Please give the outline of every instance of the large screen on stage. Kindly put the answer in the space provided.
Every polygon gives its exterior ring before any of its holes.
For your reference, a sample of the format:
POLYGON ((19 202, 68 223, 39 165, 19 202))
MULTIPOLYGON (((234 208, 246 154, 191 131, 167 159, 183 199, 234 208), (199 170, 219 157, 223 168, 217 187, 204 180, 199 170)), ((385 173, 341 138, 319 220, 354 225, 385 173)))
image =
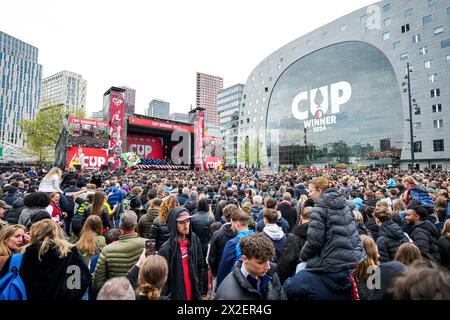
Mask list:
POLYGON ((129 134, 127 137, 127 148, 126 146, 128 152, 135 152, 140 158, 151 159, 163 159, 163 146, 161 137, 153 136, 135 135, 129 134))
POLYGON ((107 165, 107 161, 108 155, 107 149, 92 148, 78 147, 69 147, 68 149, 66 167, 68 168, 71 166, 78 167, 82 169, 93 169, 97 168, 100 169, 103 165, 107 165))
POLYGON ((104 149, 108 148, 109 134, 109 124, 105 121, 100 121, 91 119, 77 118, 73 117, 69 117, 69 126, 68 147, 78 147, 95 148, 104 149))

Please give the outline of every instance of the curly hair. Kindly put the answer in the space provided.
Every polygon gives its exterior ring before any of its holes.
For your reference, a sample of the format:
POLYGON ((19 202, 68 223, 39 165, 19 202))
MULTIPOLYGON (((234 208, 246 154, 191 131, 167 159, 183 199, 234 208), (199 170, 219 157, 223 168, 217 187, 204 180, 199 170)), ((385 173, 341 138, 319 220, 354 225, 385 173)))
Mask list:
POLYGON ((241 250, 242 255, 245 255, 249 259, 255 258, 256 260, 263 261, 268 261, 273 259, 275 255, 275 249, 273 243, 267 237, 260 233, 256 233, 244 237, 239 241, 239 245, 241 250))
POLYGON ((169 196, 165 198, 164 199, 160 208, 159 217, 161 221, 167 223, 168 213, 172 208, 179 206, 179 203, 176 197, 174 196, 169 196))
POLYGON ((45 208, 50 205, 51 199, 50 197, 47 193, 43 192, 33 192, 24 197, 24 204, 26 207, 33 208, 45 208))

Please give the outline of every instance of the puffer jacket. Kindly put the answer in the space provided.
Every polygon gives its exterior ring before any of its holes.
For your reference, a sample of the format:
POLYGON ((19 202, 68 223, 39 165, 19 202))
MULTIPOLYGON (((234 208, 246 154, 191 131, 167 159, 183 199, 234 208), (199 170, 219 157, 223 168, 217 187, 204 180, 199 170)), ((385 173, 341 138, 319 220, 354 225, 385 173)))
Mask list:
POLYGON ((407 242, 408 240, 400 226, 392 220, 387 220, 381 224, 379 229, 378 238, 376 242, 378 248, 379 256, 380 254, 379 261, 382 262, 386 262, 394 260, 396 254, 399 247, 403 242, 407 242))
POLYGON ((138 229, 138 233, 139 233, 141 237, 149 239, 150 237, 150 231, 154 221, 159 215, 159 209, 154 208, 150 208, 146 211, 148 212, 142 216, 139 221, 138 229))
POLYGON ((284 292, 278 276, 274 269, 276 269, 275 265, 271 264, 271 268, 265 276, 263 277, 262 282, 264 288, 263 292, 255 290, 248 280, 244 276, 241 271, 242 264, 242 260, 238 260, 235 265, 232 272, 229 273, 218 288, 215 297, 216 300, 286 300, 286 296, 284 292))
POLYGON ((10 224, 17 224, 21 213, 25 208, 23 200, 23 198, 18 198, 13 202, 12 207, 6 214, 5 216, 5 220, 10 224))
POLYGON ((108 199, 107 201, 111 208, 112 208, 118 203, 120 204, 125 197, 123 191, 119 189, 115 186, 111 187, 106 191, 107 196, 108 194, 108 199))
POLYGON ((208 245, 212 235, 210 227, 214 221, 214 217, 209 215, 207 212, 199 211, 191 217, 191 224, 192 230, 197 236, 200 240, 202 248, 203 255, 206 260, 206 254, 208 249, 208 245))
POLYGON ((411 234, 410 236, 414 243, 419 249, 423 257, 430 259, 437 262, 440 262, 440 257, 439 248, 437 242, 440 236, 436 228, 433 223, 428 220, 424 220, 415 224, 412 228, 411 234))
POLYGON ((45 211, 45 208, 32 207, 34 208, 25 207, 22 211, 19 217, 18 224, 24 225, 25 227, 29 223, 31 218, 34 213, 38 211, 44 209, 45 211))
POLYGON ((307 241, 303 247, 300 256, 301 260, 306 263, 306 270, 311 271, 338 272, 347 270, 360 263, 367 257, 363 247, 352 210, 348 207, 345 197, 334 188, 331 188, 324 191, 320 196, 312 211, 311 218, 307 235, 307 241))
POLYGON ((163 222, 158 216, 153 222, 153 223, 150 230, 149 239, 153 239, 156 240, 156 251, 158 251, 164 243, 168 240, 170 236, 170 232, 167 223, 163 222))
POLYGON ((137 233, 133 233, 129 234, 122 234, 117 241, 105 246, 100 254, 94 273, 93 284, 94 289, 100 289, 107 280, 116 277, 126 276, 127 272, 135 265, 143 251, 146 239, 142 238, 141 239, 137 233))

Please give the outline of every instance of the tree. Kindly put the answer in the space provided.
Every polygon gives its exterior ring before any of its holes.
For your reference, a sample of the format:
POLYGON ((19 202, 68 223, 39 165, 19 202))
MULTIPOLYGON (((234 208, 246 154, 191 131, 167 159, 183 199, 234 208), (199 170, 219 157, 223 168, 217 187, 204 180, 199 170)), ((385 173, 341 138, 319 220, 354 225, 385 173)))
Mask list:
POLYGON ((52 105, 39 109, 34 120, 21 120, 19 124, 26 136, 27 146, 34 155, 37 156, 40 162, 47 160, 52 150, 54 150, 59 139, 63 126, 64 116, 69 115, 82 118, 86 116, 86 111, 82 108, 77 108, 70 112, 66 113, 64 106, 60 104, 56 105, 52 105))

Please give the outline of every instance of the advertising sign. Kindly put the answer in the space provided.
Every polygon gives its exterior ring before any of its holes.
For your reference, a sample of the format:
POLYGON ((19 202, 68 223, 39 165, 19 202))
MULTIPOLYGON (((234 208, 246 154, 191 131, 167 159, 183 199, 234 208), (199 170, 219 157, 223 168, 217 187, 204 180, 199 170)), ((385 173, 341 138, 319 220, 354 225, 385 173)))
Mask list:
POLYGON ((82 118, 77 118, 70 116, 69 119, 69 124, 68 128, 69 132, 68 139, 68 147, 78 147, 97 148, 104 149, 108 148, 109 132, 109 126, 108 122, 82 118))
POLYGON ((82 169, 93 169, 97 168, 100 169, 102 165, 107 165, 108 153, 106 149, 89 148, 79 147, 69 147, 67 155, 67 168, 71 166, 78 166, 82 169))
POLYGON ((203 157, 204 145, 205 134, 204 131, 204 119, 205 115, 204 111, 199 111, 201 112, 198 112, 195 118, 194 133, 195 149, 195 160, 194 162, 197 168, 202 166, 203 157))
POLYGON ((124 97, 122 93, 111 91, 110 98, 110 129, 109 152, 109 157, 108 162, 110 171, 113 171, 118 168, 120 169, 122 164, 121 161, 122 147, 123 137, 122 133, 124 117, 124 97))
POLYGON ((131 134, 127 136, 127 143, 126 150, 129 152, 133 152, 137 154, 139 158, 154 159, 163 159, 163 151, 162 138, 158 137, 147 136, 139 135, 131 135, 131 134))

